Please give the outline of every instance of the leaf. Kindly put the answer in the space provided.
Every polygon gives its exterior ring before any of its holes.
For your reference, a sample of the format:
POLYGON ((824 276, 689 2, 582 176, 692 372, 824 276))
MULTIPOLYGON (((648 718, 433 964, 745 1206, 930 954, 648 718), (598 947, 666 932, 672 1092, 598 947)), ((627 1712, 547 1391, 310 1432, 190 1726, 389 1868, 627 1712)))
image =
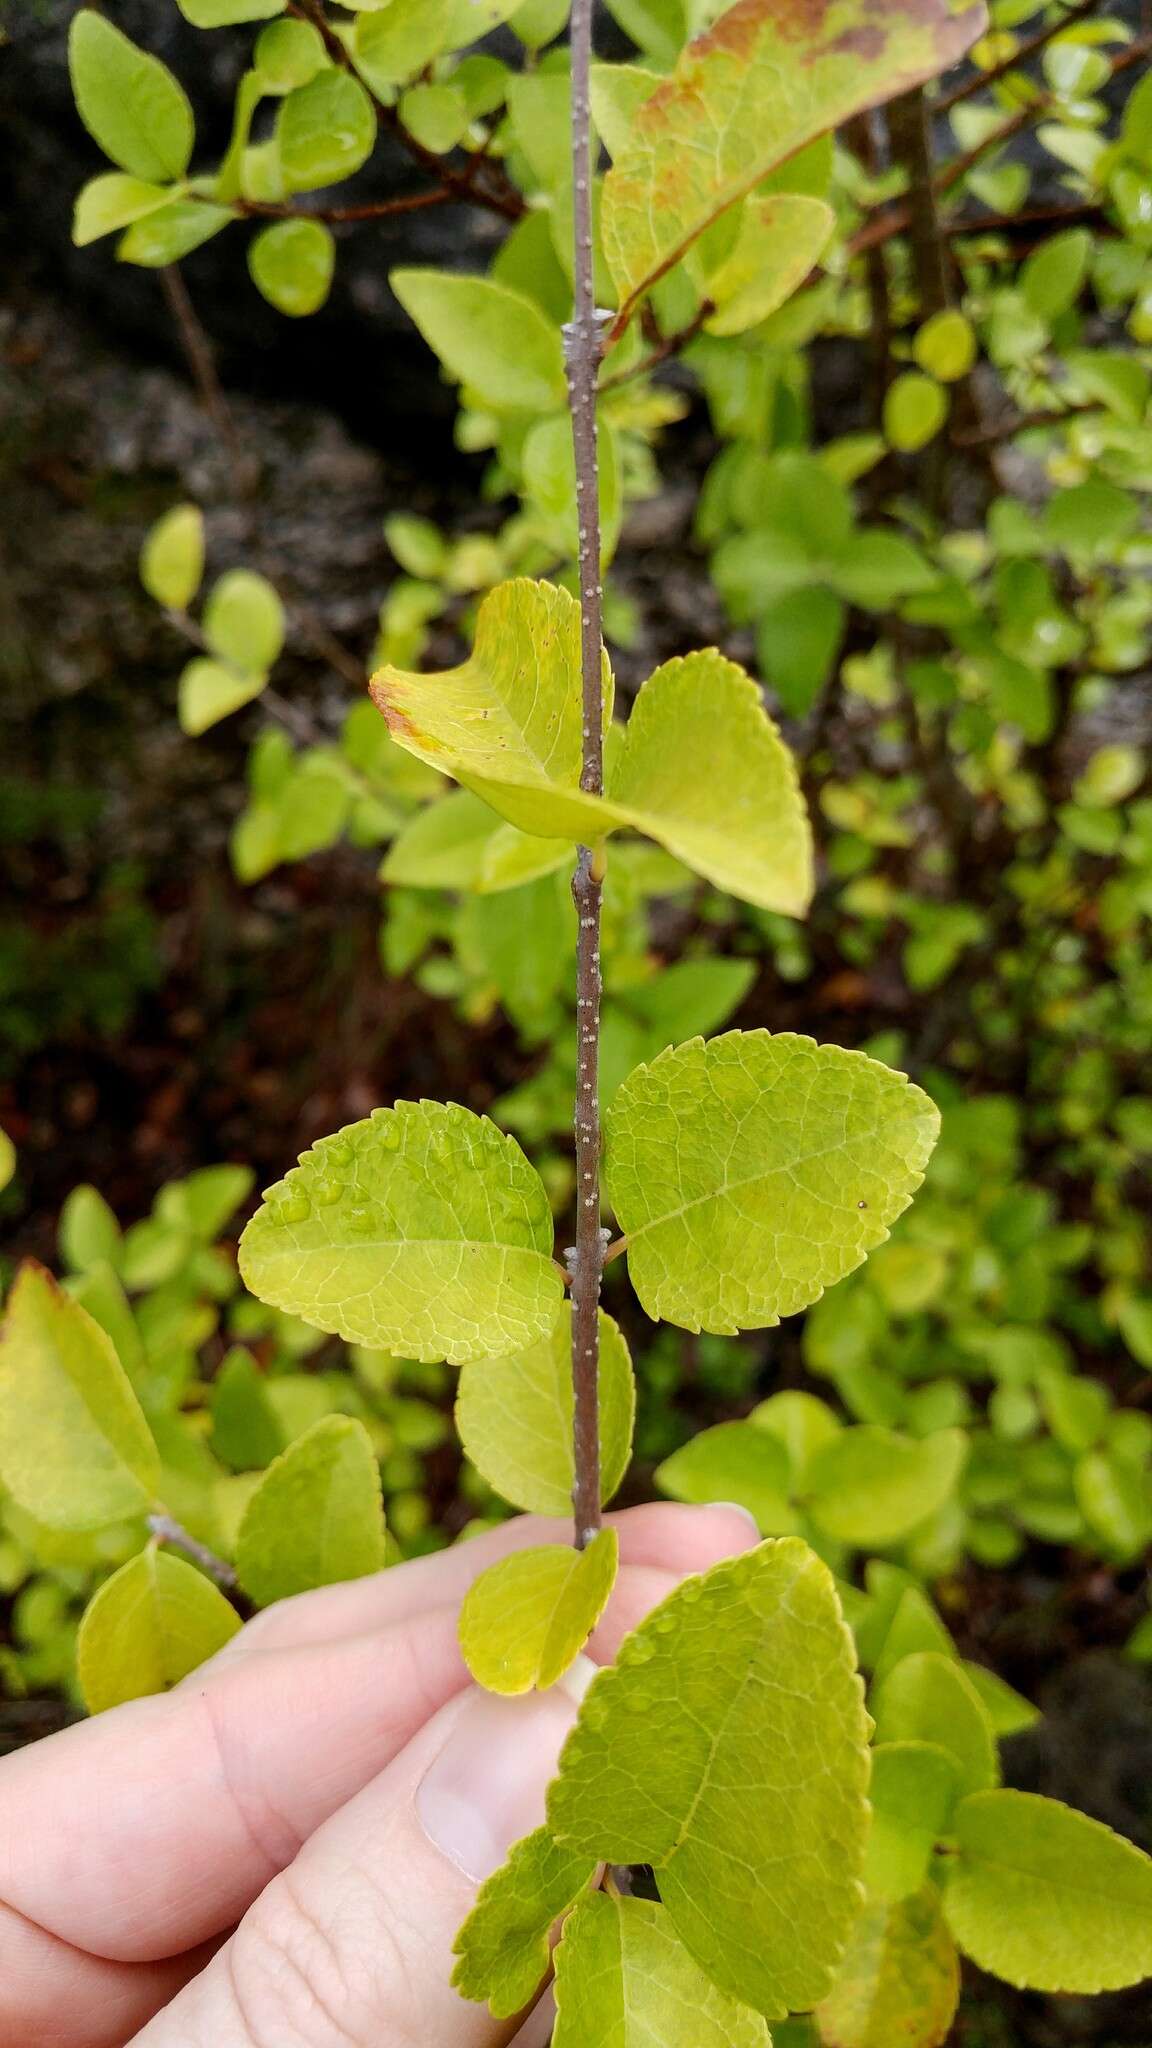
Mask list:
MULTIPOLYGON (((570 1513, 574 1479, 571 1308, 566 1301, 551 1332, 524 1350, 470 1361, 460 1371, 455 1420, 463 1448, 489 1485, 511 1504, 533 1514, 564 1515, 570 1513)), ((608 1501, 620 1486, 630 1459, 636 1390, 627 1345, 614 1320, 600 1311, 599 1416, 602 1500, 608 1501)))
POLYGON ((249 1502, 240 1525, 236 1547, 236 1567, 241 1586, 259 1607, 313 1588, 363 1577, 382 1570, 386 1561, 380 1473, 372 1443, 362 1423, 344 1415, 330 1415, 307 1430, 272 1462, 249 1502))
POLYGON ((187 664, 180 677, 178 696, 178 717, 181 729, 187 736, 198 736, 226 717, 253 701, 262 693, 268 679, 264 673, 241 674, 217 662, 198 657, 187 664))
POLYGON ((956 1761, 960 1775, 960 1789, 967 1794, 997 1785, 999 1772, 992 1724, 971 1682, 955 1660, 938 1652, 917 1652, 901 1660, 881 1684, 873 1701, 877 1743, 930 1743, 945 1749, 956 1761))
POLYGON ((1123 1987, 1152 1974, 1152 1859, 1100 1822, 1039 1795, 1010 1790, 986 1791, 962 1801, 954 1820, 957 1855, 948 1860, 943 1912, 960 1948, 984 1968, 1022 1988, 1087 1994, 1123 1987))
POLYGON ((883 410, 883 430, 891 446, 902 452, 917 452, 934 438, 943 425, 948 413, 948 396, 939 382, 919 371, 909 370, 894 378, 885 396, 883 410))
POLYGON ((835 215, 824 201, 804 194, 774 193, 747 203, 734 246, 721 263, 706 276, 706 295, 717 309, 704 320, 705 331, 716 336, 732 336, 757 325, 780 307, 804 281, 821 256, 835 228, 835 215))
MULTIPOLYGON (((522 456, 524 490, 551 546, 574 560, 578 553, 575 460, 570 419, 565 413, 536 421, 525 439, 522 456)), ((606 565, 614 555, 619 536, 623 508, 622 487, 616 435, 610 420, 599 423, 598 470, 602 565, 606 565)))
POLYGON ((16 1149, 7 1133, 0 1128, 0 1192, 10 1184, 16 1171, 17 1159, 16 1149))
POLYGON ((805 1490, 808 1509, 822 1529, 837 1540, 868 1549, 883 1548, 901 1540, 952 1497, 968 1451, 964 1431, 949 1428, 916 1440, 876 1426, 865 1425, 842 1432, 818 1453, 808 1471, 805 1490))
POLYGON ((171 188, 119 172, 108 172, 91 179, 77 195, 73 221, 72 238, 75 246, 84 246, 168 205, 171 199, 171 188))
POLYGON ((69 34, 69 58, 73 90, 80 118, 100 148, 124 171, 144 181, 163 182, 181 178, 188 167, 195 136, 192 109, 182 87, 159 60, 142 50, 94 9, 85 7, 74 15, 69 34))
POLYGON ((567 1921, 556 1957, 556 2025, 553 2048, 670 2048, 673 2043, 690 2041, 693 2048, 772 2048, 764 2018, 711 1982, 681 1941, 664 1906, 645 1899, 613 1897, 599 1890, 581 1898, 567 1921))
POLYGON ((153 1504, 160 1462, 148 1425, 108 1336, 85 1310, 60 1291, 47 1272, 30 1261, 21 1268, 10 1295, 0 1338, 0 1479, 18 1504, 53 1529, 88 1530, 140 1515, 153 1504))
POLYGON ((964 1659, 963 1668, 990 1720, 997 1739, 1034 1726, 1041 1717, 1040 1710, 986 1666, 964 1659))
POLYGON ((223 229, 235 218, 232 209, 188 198, 175 201, 136 220, 116 247, 118 260, 149 268, 162 268, 179 261, 223 229))
POLYGON ((947 1750, 932 1742, 910 1741, 879 1744, 873 1751, 869 1796, 873 1814, 864 1872, 868 1890, 881 1900, 896 1901, 917 1893, 927 1880, 934 1851, 948 1824, 959 1793, 959 1765, 947 1750))
POLYGON ((569 844, 528 835, 501 821, 488 804, 465 789, 451 792, 415 814, 395 837, 381 868, 381 879, 391 883, 415 888, 473 890, 481 894, 501 892, 573 864, 569 844))
POLYGON ((262 92, 279 96, 308 83, 329 62, 318 29, 309 21, 291 19, 273 21, 258 37, 252 62, 262 92))
POLYGON ((354 63, 373 90, 391 102, 394 88, 420 72, 444 49, 447 35, 447 10, 441 0, 392 0, 382 11, 362 14, 356 23, 351 45, 354 63))
POLYGON ((830 678, 840 649, 844 628, 844 604, 834 592, 822 586, 808 586, 785 591, 768 601, 759 615, 756 643, 759 666, 787 715, 805 717, 830 678))
POLYGON ((766 0, 742 0, 681 52, 672 75, 635 111, 630 138, 604 181, 603 245, 622 300, 615 329, 620 332, 635 302, 722 212, 815 137, 843 123, 849 116, 932 78, 959 58, 985 25, 982 6, 951 15, 942 0, 915 0, 909 5, 831 5, 828 0, 799 0, 785 14, 766 0))
POLYGON ((555 1920, 572 1904, 589 1883, 597 1866, 590 1856, 558 1846, 543 1827, 514 1845, 504 1865, 482 1885, 476 1903, 456 1938, 453 1951, 458 1958, 451 1982, 464 1998, 487 2003, 495 2018, 510 2018, 528 2004, 549 1969, 549 1933, 555 1920))
POLYGON ((493 280, 425 269, 403 268, 390 272, 391 288, 453 380, 465 383, 483 403, 496 409, 547 413, 565 402, 566 385, 560 333, 532 299, 493 280))
POLYGON ((477 1683, 498 1694, 515 1695, 552 1686, 570 1666, 601 1617, 613 1587, 618 1569, 619 1543, 615 1529, 604 1528, 582 1552, 565 1545, 547 1545, 514 1552, 480 1574, 465 1596, 459 1618, 459 1639, 464 1660, 477 1683))
POLYGON ((306 220, 276 222, 254 238, 248 253, 249 272, 263 296, 276 308, 290 317, 302 317, 317 312, 328 298, 334 270, 335 244, 331 231, 321 222, 306 220))
POLYGON ((281 169, 289 190, 297 191, 315 190, 347 179, 367 161, 376 143, 376 117, 368 94, 358 80, 337 67, 328 67, 284 97, 278 113, 275 134, 281 169))
POLYGON ((731 1421, 700 1432, 656 1467, 656 1483, 674 1499, 691 1503, 728 1502, 744 1507, 754 1518, 762 1535, 794 1534, 799 1520, 789 1501, 790 1471, 788 1454, 783 1442, 751 1422, 731 1421))
POLYGON ((275 589, 265 578, 245 569, 226 572, 214 585, 205 608, 202 628, 211 652, 221 661, 248 676, 269 670, 283 648, 285 632, 284 607, 275 589))
POLYGON ((730 1032, 706 1044, 697 1038, 636 1069, 621 1086, 607 1114, 607 1189, 620 1229, 627 1235, 630 1276, 648 1315, 726 1335, 743 1328, 770 1326, 814 1301, 883 1241, 919 1184, 938 1130, 938 1111, 920 1089, 868 1057, 791 1034, 730 1032))
POLYGON ((78 1677, 89 1713, 95 1714, 128 1701, 168 1690, 222 1648, 241 1629, 240 1617, 221 1592, 197 1568, 149 1544, 101 1586, 82 1617, 77 1644, 78 1677))
POLYGON ((848 1636, 828 1569, 801 1541, 791 1538, 768 1543, 683 1584, 624 1641, 616 1663, 593 1679, 549 1793, 548 1823, 558 1840, 611 1863, 651 1863, 676 1931, 714 1983, 772 2017, 809 2006, 827 1993, 862 1896, 858 1881, 866 1830, 866 1724, 848 1636))
POLYGON ((187 609, 200 587, 204 566, 204 522, 199 507, 183 503, 174 507, 151 528, 146 538, 140 557, 140 576, 143 587, 156 602, 169 609, 182 612, 187 609))
POLYGON ((960 1975, 957 1953, 941 1914, 938 1892, 931 1888, 898 1902, 870 1901, 855 1927, 850 1947, 834 1990, 817 2010, 816 2021, 823 2048, 931 2048, 939 2048, 948 2036, 959 1999, 960 1975))
POLYGON ((114 1267, 118 1264, 122 1239, 118 1222, 109 1205, 94 1187, 82 1183, 71 1190, 62 1207, 58 1231, 58 1241, 61 1256, 70 1272, 82 1272, 105 1261, 114 1267))
POLYGON ((978 344, 974 329, 964 314, 952 308, 946 308, 930 317, 919 329, 914 339, 913 350, 917 364, 931 377, 945 383, 956 381, 967 375, 976 360, 978 344))
POLYGON ((240 1240, 240 1267, 247 1285, 261 1299, 348 1340, 427 1362, 452 1358, 456 1363, 527 1345, 550 1332, 559 1314, 563 1279, 552 1257, 553 1223, 543 1183, 514 1140, 459 1105, 399 1103, 320 1141, 271 1189, 240 1240))
POLYGON ((179 9, 193 26, 208 30, 237 23, 266 20, 283 12, 287 0, 178 0, 179 9))
POLYGON ((806 911, 813 888, 811 837, 793 758, 765 713, 759 691, 743 670, 712 648, 664 663, 642 686, 633 705, 620 757, 608 779, 608 807, 615 820, 647 834, 720 888, 761 907, 800 917, 806 911))
MULTIPOLYGON (((421 759, 452 774, 521 830, 543 836, 596 839, 623 825, 651 836, 718 886, 762 906, 797 915, 806 908, 812 889, 811 838, 793 764, 747 675, 713 650, 666 663, 641 687, 603 799, 581 793, 581 709, 578 605, 565 591, 519 579, 499 586, 481 605, 473 655, 463 666, 432 678, 386 667, 373 679, 372 693, 396 740, 421 759), (709 761, 709 775, 698 772, 701 759, 709 761)), ((611 677, 605 657, 605 716, 611 710, 611 677)))
POLYGON ((268 1395, 266 1381, 249 1352, 237 1345, 226 1354, 211 1389, 210 1408, 212 1423, 211 1449, 224 1464, 239 1472, 265 1468, 285 1448, 286 1436, 268 1395))
POLYGON ((1052 237, 1031 252, 1022 266, 1017 283, 1029 310, 1047 325, 1071 308, 1077 300, 1086 277, 1093 246, 1093 237, 1087 229, 1071 229, 1052 237))
MULTIPOLYGON (((597 800, 580 793, 582 711, 580 690, 579 605, 567 593, 549 585, 520 579, 497 586, 480 605, 472 657, 459 667, 432 678, 387 667, 372 679, 371 692, 397 742, 423 761, 452 774, 523 831, 570 839, 599 835, 604 829, 597 800)), ((603 662, 605 721, 611 714, 612 683, 606 655, 603 662)))

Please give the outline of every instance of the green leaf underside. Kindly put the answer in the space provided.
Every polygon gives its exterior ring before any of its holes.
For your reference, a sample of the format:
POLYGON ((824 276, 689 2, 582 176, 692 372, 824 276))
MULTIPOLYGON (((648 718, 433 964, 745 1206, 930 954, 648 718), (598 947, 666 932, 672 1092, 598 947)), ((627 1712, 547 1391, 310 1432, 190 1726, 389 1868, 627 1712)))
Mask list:
POLYGON ((718 308, 704 323, 707 333, 719 336, 733 336, 769 317, 801 285, 825 249, 835 227, 835 214, 823 200, 797 193, 774 193, 747 204, 734 248, 707 280, 707 296, 718 308))
POLYGON ((271 1463, 246 1508, 237 1536, 236 1561, 240 1583, 259 1607, 316 1587, 366 1576, 382 1569, 386 1561, 380 1471, 368 1434, 361 1422, 335 1414, 316 1423, 271 1463))
POLYGON ((388 278, 397 297, 453 378, 464 382, 493 408, 547 413, 564 404, 566 387, 561 336, 533 299, 493 279, 447 274, 432 269, 397 269, 388 278))
POLYGON ((664 1906, 643 1899, 611 1897, 599 1890, 581 1899, 567 1921, 556 1959, 557 2022, 553 2048, 666 2048, 673 2042, 692 2042, 692 2048, 771 2048, 765 2019, 712 1983, 680 1940, 664 1906))
POLYGON ((952 14, 942 0, 878 0, 793 0, 784 10, 767 0, 741 0, 681 53, 673 74, 636 110, 629 139, 604 181, 602 244, 621 297, 619 328, 639 295, 667 270, 717 216, 807 143, 857 112, 907 90, 948 68, 979 35, 987 18, 980 4, 952 14))
POLYGON ((515 1845, 504 1864, 482 1886, 473 1909, 459 1931, 453 1950, 457 1958, 452 1983, 464 1998, 487 2003, 495 2018, 510 2018, 528 2003, 549 1969, 549 1933, 554 1921, 575 1901, 593 1877, 597 1862, 586 1854, 557 1845, 543 1826, 515 1845))
POLYGON ((1152 1859, 1101 1823, 1040 1795, 997 1789, 965 1799, 955 1813, 954 1831, 958 1854, 949 1861, 943 1911, 958 1945, 984 1968, 1020 1987, 1088 1994, 1136 1983, 1152 1973, 1152 1859))
MULTIPOLYGON (((566 591, 519 578, 496 587, 479 608, 473 653, 464 665, 433 677, 385 668, 372 680, 372 694, 398 743, 429 764, 451 774, 521 830, 544 837, 597 838, 604 830, 596 801, 578 790, 582 757, 582 711, 580 690, 579 607, 566 591)), ((606 655, 603 662, 605 721, 611 716, 613 687, 606 655)))
POLYGON ((547 1545, 516 1552, 492 1565, 473 1583, 462 1604, 459 1625, 460 1648, 473 1678, 490 1691, 510 1695, 549 1688, 568 1669, 602 1615, 618 1573, 619 1542, 615 1529, 603 1529, 582 1553, 566 1545, 547 1545))
POLYGON ((87 1608, 80 1627, 77 1648, 78 1676, 87 1707, 94 1714, 133 1699, 168 1690, 222 1648, 241 1629, 240 1617, 218 1589, 195 1567, 149 1545, 106 1581, 87 1608))
POLYGON ((159 1455, 140 1406, 107 1334, 80 1305, 64 1295, 45 1270, 29 1262, 21 1269, 8 1300, 0 1343, 0 1479, 20 1506, 52 1529, 92 1529, 145 1513, 153 1503, 159 1476, 159 1455))
POLYGON ((384 882, 412 887, 462 889, 481 894, 493 894, 554 872, 572 862, 570 844, 553 839, 535 838, 502 821, 492 808, 468 789, 456 789, 414 815, 393 841, 380 871, 384 882))
POLYGON ((880 1244, 919 1186, 939 1128, 939 1113, 926 1095, 902 1076, 857 1052, 821 1046, 802 1036, 754 1031, 692 1040, 635 1069, 618 1091, 606 1117, 608 1198, 628 1243, 630 1277, 648 1315, 692 1330, 731 1334, 743 1328, 769 1326, 809 1305, 880 1244))
POLYGON ((854 1927, 850 1946, 834 1989, 815 2015, 824 2048, 906 2048, 939 2048, 948 2035, 959 1998, 960 1982, 957 1952, 941 1915, 938 1892, 931 1888, 897 1903, 871 1899, 854 1927))
POLYGON ((865 1876, 869 1891, 879 1899, 895 1901, 915 1894, 925 1884, 935 1847, 946 1829, 959 1789, 960 1769, 957 1760, 937 1744, 915 1740, 879 1744, 873 1751, 870 1793, 872 1820, 865 1863, 865 1876))
MULTIPOLYGON (((739 667, 711 649, 663 664, 640 689, 603 799, 579 791, 582 717, 579 656, 579 606, 565 591, 522 579, 498 587, 480 608, 473 655, 462 667, 431 677, 386 667, 373 680, 372 693, 396 740, 424 761, 451 774, 522 831, 546 838, 596 840, 619 828, 636 830, 653 838, 718 886, 761 906, 798 916, 806 909, 812 890, 811 836, 791 756, 764 711, 757 687, 739 667)), ((611 717, 612 685, 605 656, 605 718, 611 717)))
POLYGON ((808 1471, 805 1492, 810 1511, 826 1533, 849 1544, 879 1548, 899 1541, 949 1499, 965 1460, 967 1441, 963 1431, 949 1428, 922 1439, 908 1438, 878 1426, 865 1425, 834 1438, 817 1453, 808 1471))
POLYGON ((866 1835, 867 1727, 851 1645, 828 1569, 801 1541, 773 1541, 682 1585, 624 1641, 616 1663, 593 1679, 549 1794, 548 1823, 556 1838, 609 1863, 651 1862, 676 1931, 714 1982, 772 2018, 811 2005, 827 1993, 862 1895, 858 1879, 866 1835))
POLYGON ((489 1121, 454 1104, 400 1103, 321 1141, 272 1189, 240 1239, 240 1266, 245 1282, 260 1299, 348 1340, 427 1362, 489 1356, 495 1343, 522 1348, 548 1333, 559 1315, 564 1283, 552 1256, 554 1227, 543 1183, 520 1149, 489 1121))
POLYGON ((872 1703, 878 1743, 924 1742, 942 1747, 957 1763, 960 1791, 971 1794, 996 1785, 1000 1776, 993 1726, 975 1691, 959 1663, 936 1651, 914 1653, 902 1659, 883 1681, 872 1703))
MULTIPOLYGON (((464 1450, 487 1481, 510 1504, 532 1513, 561 1516, 570 1513, 574 1473, 572 1426, 571 1307, 566 1301, 551 1333, 522 1351, 467 1362, 460 1373, 455 1418, 464 1450)), ((614 1320, 600 1311, 599 1412, 602 1499, 607 1502, 617 1490, 630 1460, 635 1404, 635 1386, 627 1345, 614 1320)))

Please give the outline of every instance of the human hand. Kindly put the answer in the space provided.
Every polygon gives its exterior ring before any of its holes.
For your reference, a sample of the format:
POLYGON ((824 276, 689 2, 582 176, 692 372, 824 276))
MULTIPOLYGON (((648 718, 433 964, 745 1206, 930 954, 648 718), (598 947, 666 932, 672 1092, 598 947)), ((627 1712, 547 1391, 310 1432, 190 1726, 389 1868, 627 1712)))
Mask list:
MULTIPOLYGON (((172 1693, 123 1706, 17 1753, 0 1765, 0 2048, 348 2048, 497 2048, 516 2036, 517 2022, 497 2022, 450 1990, 452 1942, 482 1880, 543 1817, 544 1791, 576 1709, 566 1690, 498 1700, 471 1687, 455 1640, 459 1603, 478 1571, 514 1549, 566 1536, 563 1526, 526 1516, 459 1547, 370 1578, 300 1596, 269 1609, 172 1693)), ((756 1534, 740 1509, 648 1506, 617 1515, 622 1569, 607 1613, 589 1647, 595 1662, 609 1661, 623 1635, 685 1575, 748 1548, 756 1534)), ((548 2038, 544 2015, 526 2045, 548 2038)))

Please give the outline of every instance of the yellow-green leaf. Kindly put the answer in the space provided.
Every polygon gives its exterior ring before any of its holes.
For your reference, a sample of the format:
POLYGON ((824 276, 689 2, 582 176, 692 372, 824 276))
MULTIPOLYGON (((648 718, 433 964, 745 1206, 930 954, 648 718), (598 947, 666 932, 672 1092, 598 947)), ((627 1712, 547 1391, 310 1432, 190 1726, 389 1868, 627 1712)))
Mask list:
POLYGON ((546 413, 564 403, 566 385, 560 332, 533 300, 496 280, 428 269, 400 268, 389 274, 392 290, 453 379, 464 384, 493 409, 546 413))
POLYGON ((827 1567, 797 1538, 768 1543, 683 1584, 624 1641, 616 1663, 593 1679, 549 1793, 548 1823, 556 1839, 611 1863, 651 1863, 677 1933, 714 1983, 771 2017, 810 2006, 828 1992, 863 1896, 859 1880, 866 1833, 867 1725, 850 1639, 827 1567))
POLYGON ((686 1949, 664 1906, 644 1899, 611 1897, 600 1890, 582 1897, 566 1923, 556 1959, 557 2022, 553 2048, 671 2048, 674 2043, 691 2043, 691 2048, 772 2048, 764 2018, 713 1983, 686 1949))
POLYGON ((205 608, 203 626, 209 649, 219 660, 246 675, 269 670, 277 658, 285 640, 285 617, 283 605, 276 590, 264 577, 242 568, 228 572, 214 584, 205 608))
POLYGON ((967 1438, 961 1429, 942 1430, 917 1440, 877 1426, 866 1425, 846 1430, 826 1444, 811 1462, 804 1491, 812 1517, 829 1536, 858 1547, 881 1548, 901 1540, 951 1498, 966 1457, 967 1438))
MULTIPOLYGON (((812 889, 811 837, 792 758, 764 711, 759 692, 744 671, 712 650, 667 662, 643 684, 609 774, 605 799, 580 791, 582 717, 578 605, 565 591, 519 579, 496 588, 480 608, 473 657, 459 668, 431 677, 386 667, 373 680, 372 693, 398 742, 427 763, 450 773, 523 831, 545 837, 593 840, 623 826, 649 835, 720 887, 764 907, 796 915, 806 908, 812 889)), ((605 718, 611 714, 611 676, 604 659, 605 718)))
POLYGON ((194 139, 192 108, 181 86, 158 59, 136 46, 124 33, 92 8, 83 8, 73 16, 69 37, 69 55, 73 90, 82 122, 108 157, 133 177, 152 183, 181 178, 188 166, 194 139))
POLYGON ((7 1133, 0 1128, 0 1190, 8 1186, 15 1174, 17 1161, 16 1149, 7 1133))
POLYGON ((1136 1983, 1152 1973, 1152 1859, 1103 1824, 1045 1797, 1012 1790, 995 1790, 964 1799, 955 1816, 956 1855, 948 1860, 944 1912, 959 1947, 982 1967, 1016 1985, 1037 1990, 1088 1994, 1136 1983))
POLYGON ((148 1545, 102 1585, 83 1615, 77 1643, 78 1676, 87 1707, 94 1714, 130 1700, 168 1690, 224 1646, 241 1628, 240 1616, 215 1586, 191 1564, 148 1545))
POLYGON ((823 2048, 906 2048, 940 2048, 949 2032, 959 1999, 960 1979, 957 1951, 942 1917, 938 1892, 930 1888, 896 1903, 872 1899, 858 1920, 834 1990, 817 2008, 816 2021, 823 2048))
POLYGON ((835 228, 835 214, 823 200, 804 194, 775 193, 746 202, 734 247, 705 279, 705 293, 716 309, 704 322, 707 333, 730 337, 758 324, 781 306, 804 281, 821 256, 835 228))
POLYGON ((857 112, 925 81, 954 63, 984 27, 984 8, 975 4, 952 14, 943 0, 886 0, 867 9, 856 0, 803 0, 783 11, 768 0, 740 0, 682 51, 674 72, 635 113, 630 139, 606 177, 602 228, 605 251, 621 294, 620 327, 639 296, 670 267, 715 218, 805 144, 857 112))
POLYGON ((730 1421, 699 1432, 662 1462, 654 1474, 659 1487, 673 1498, 690 1503, 727 1502, 742 1506, 753 1516, 762 1535, 795 1534, 799 1521, 789 1499, 791 1476, 787 1449, 780 1439, 749 1421, 730 1421))
POLYGON ((141 552, 140 575, 144 589, 161 605, 177 611, 185 611, 198 591, 203 576, 205 546, 203 517, 198 507, 191 504, 182 504, 174 507, 150 529, 141 552))
POLYGON ((271 1464, 249 1502, 240 1525, 236 1548, 237 1573, 244 1590, 261 1607, 311 1588, 366 1576, 382 1569, 386 1560, 380 1470, 364 1424, 347 1416, 330 1415, 313 1425, 271 1464))
POLYGON ((995 1786, 1000 1776, 992 1723, 959 1662, 937 1651, 912 1653, 895 1665, 878 1689, 873 1704, 877 1743, 925 1742, 939 1746, 955 1759, 960 1774, 960 1788, 965 1794, 995 1786))
POLYGON ((739 666, 710 648, 663 664, 643 685, 633 706, 620 756, 608 777, 607 808, 612 821, 645 833, 720 888, 762 907, 799 917, 807 910, 813 887, 811 835, 793 758, 765 711, 758 688, 739 666))
POLYGON ((903 1076, 862 1055, 793 1035, 757 1031, 690 1041, 635 1069, 617 1092, 607 1116, 607 1189, 612 1208, 628 1241, 629 1271, 646 1313, 689 1329, 719 1332, 770 1325, 812 1303, 880 1244, 919 1186, 938 1131, 939 1115, 929 1098, 903 1076))
POLYGON ((343 69, 332 67, 320 71, 308 83, 289 92, 281 102, 275 133, 281 170, 290 190, 314 190, 347 179, 367 161, 375 144, 377 131, 374 107, 363 85, 343 69))
POLYGON ((240 1266, 247 1284, 261 1300, 352 1341, 428 1362, 448 1358, 460 1363, 491 1354, 494 1343, 522 1348, 550 1332, 560 1312, 563 1278, 552 1256, 554 1226, 544 1185, 514 1140, 459 1105, 399 1103, 318 1142, 267 1195, 240 1240, 240 1266))
POLYGON ((182 671, 178 688, 178 716, 181 729, 188 736, 197 737, 223 719, 256 699, 265 687, 268 677, 264 672, 242 673, 203 657, 195 657, 182 671))
POLYGON ((879 1744, 873 1751, 870 1790, 872 1817, 864 1873, 869 1892, 881 1900, 897 1901, 917 1893, 926 1881, 935 1848, 945 1831, 959 1792, 960 1769, 957 1760, 937 1744, 915 1740, 879 1744))
POLYGON ((152 1505, 159 1473, 159 1455, 140 1406, 107 1334, 80 1305, 61 1292, 47 1272, 30 1261, 22 1267, 9 1298, 0 1339, 0 1479, 19 1505, 41 1522, 55 1529, 85 1530, 141 1515, 152 1505))
MULTIPOLYGON (((463 1366, 458 1386, 456 1421, 463 1448, 491 1487, 510 1503, 528 1512, 563 1516, 570 1512, 574 1479, 571 1308, 566 1302, 551 1333, 521 1351, 470 1361, 463 1366)), ((619 1487, 630 1459, 636 1390, 627 1345, 614 1320, 600 1311, 599 1416, 602 1500, 608 1501, 619 1487)))
POLYGON ((565 1545, 545 1545, 515 1552, 487 1569, 471 1586, 462 1604, 458 1628, 462 1653, 474 1679, 492 1692, 511 1695, 549 1688, 569 1667, 598 1622, 612 1590, 618 1567, 618 1539, 615 1529, 605 1527, 581 1553, 565 1545))
POLYGON ((328 297, 334 271, 335 245, 330 228, 313 219, 276 222, 257 236, 248 249, 249 272, 264 298, 289 317, 303 317, 318 311, 328 297))
POLYGON ((596 1866, 592 1857, 558 1846, 543 1827, 514 1845, 504 1865, 481 1887, 475 1906, 461 1928, 453 1948, 458 1960, 451 1981, 464 1998, 488 2003, 494 2018, 509 2018, 526 2006, 548 1971, 549 1935, 552 1925, 588 1885, 596 1866))
POLYGON ((170 186, 153 183, 119 171, 98 174, 84 186, 77 196, 74 212, 72 238, 75 246, 85 246, 105 235, 123 228, 170 203, 172 192, 170 186))

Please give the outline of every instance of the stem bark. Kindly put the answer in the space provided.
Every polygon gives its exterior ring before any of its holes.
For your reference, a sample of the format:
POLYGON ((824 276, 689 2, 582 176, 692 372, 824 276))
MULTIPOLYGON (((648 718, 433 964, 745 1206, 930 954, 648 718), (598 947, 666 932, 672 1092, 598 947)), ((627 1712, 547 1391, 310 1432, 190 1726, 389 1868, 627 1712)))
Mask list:
MULTIPOLYGON (((604 1256, 600 1211, 599 1040, 600 1036, 602 857, 597 849, 580 845, 572 887, 577 916, 577 1088, 574 1119, 576 1168, 576 1242, 571 1258, 574 1481, 574 1541, 580 1550, 594 1537, 601 1524, 599 1433, 599 1303, 604 1256)), ((574 200, 574 311, 565 333, 565 354, 575 461, 581 626, 582 726, 582 789, 597 796, 603 792, 603 717, 600 552, 596 386, 602 348, 601 325, 595 306, 592 227, 592 176, 589 84, 594 0, 573 0, 570 20, 572 157, 574 200)))

